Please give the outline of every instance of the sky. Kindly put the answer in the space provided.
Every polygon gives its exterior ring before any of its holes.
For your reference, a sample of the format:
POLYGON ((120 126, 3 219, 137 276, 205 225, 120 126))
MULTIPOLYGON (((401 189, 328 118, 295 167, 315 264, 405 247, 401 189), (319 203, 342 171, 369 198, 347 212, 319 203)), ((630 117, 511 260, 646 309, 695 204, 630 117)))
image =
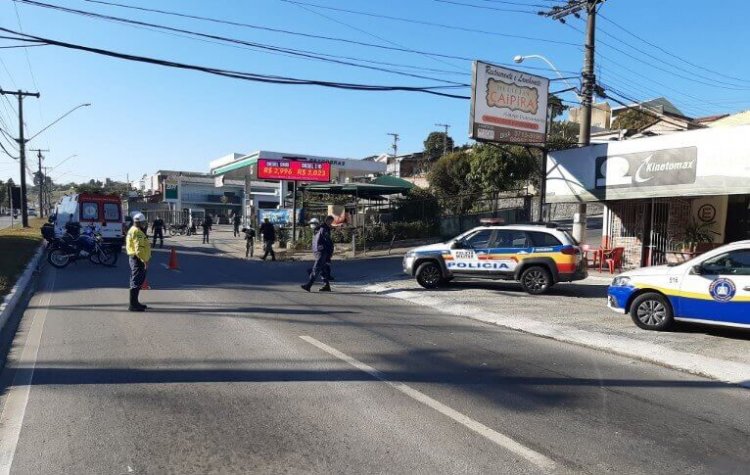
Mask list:
MULTIPOLYGON (((358 159, 389 151, 392 133, 400 134, 399 153, 422 151, 424 138, 440 124, 450 124, 449 133, 459 145, 468 142, 469 101, 414 92, 362 92, 307 86, 265 84, 127 61, 51 46, 0 49, 0 88, 41 92, 41 98, 27 98, 24 103, 26 134, 30 137, 79 103, 92 103, 69 115, 33 140, 28 147, 48 149, 45 161, 55 182, 86 181, 91 178, 134 179, 161 169, 208 171, 209 162, 226 154, 265 150, 358 159)), ((49 4, 268 45, 338 56, 337 60, 424 76, 419 78, 316 60, 235 44, 230 45, 58 11, 9 0, 0 0, 0 27, 42 37, 136 55, 252 73, 329 81, 395 86, 433 86, 471 83, 471 58, 509 65, 515 55, 543 54, 575 85, 582 64, 583 20, 570 17, 565 24, 532 13, 555 4, 557 0, 294 0, 297 4, 281 0, 108 0, 113 2, 385 46, 464 58, 450 59, 163 15, 78 0, 39 0, 49 4), (336 8, 450 26, 454 29, 320 8, 336 8)), ((735 112, 750 108, 750 63, 746 56, 746 20, 750 7, 745 0, 723 0, 711 3, 694 0, 606 0, 597 25, 597 77, 601 83, 636 101, 665 96, 690 117, 735 112)), ((12 95, 0 100, 0 127, 13 137, 18 137, 17 102, 12 95)), ((0 152, 0 179, 18 179, 18 162, 0 152)), ((541 60, 527 59, 528 72, 557 77, 541 60)), ((445 91, 469 96, 469 87, 445 91)), ((553 81, 551 91, 567 88, 561 81, 553 81)), ((568 92, 562 97, 574 103, 577 96, 568 92)), ((0 40, 0 46, 18 45, 16 41, 0 40)), ((11 142, 0 138, 12 154, 11 142)))

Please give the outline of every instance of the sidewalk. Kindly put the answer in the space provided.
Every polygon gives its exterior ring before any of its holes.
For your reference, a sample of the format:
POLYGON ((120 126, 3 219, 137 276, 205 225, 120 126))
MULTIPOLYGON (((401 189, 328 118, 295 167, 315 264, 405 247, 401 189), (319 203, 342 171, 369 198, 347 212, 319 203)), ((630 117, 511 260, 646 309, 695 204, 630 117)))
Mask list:
POLYGON ((406 276, 379 283, 362 283, 359 287, 385 297, 401 299, 445 313, 481 321, 537 335, 629 357, 735 384, 750 387, 750 331, 720 327, 712 327, 678 323, 672 332, 650 332, 637 328, 628 316, 616 314, 606 308, 606 288, 611 279, 610 275, 594 273, 589 279, 575 283, 556 285, 547 296, 531 296, 522 291, 518 284, 502 282, 457 282, 443 289, 432 291, 425 290, 406 276))

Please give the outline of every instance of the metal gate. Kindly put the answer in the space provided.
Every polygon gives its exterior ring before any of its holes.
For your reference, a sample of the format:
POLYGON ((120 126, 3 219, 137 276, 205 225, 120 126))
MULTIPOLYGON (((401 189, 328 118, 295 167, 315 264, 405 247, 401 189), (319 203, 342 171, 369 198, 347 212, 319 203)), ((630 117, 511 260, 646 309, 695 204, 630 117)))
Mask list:
POLYGON ((668 231, 670 204, 668 201, 661 201, 653 199, 651 203, 651 207, 649 228, 646 259, 646 265, 652 266, 657 265, 663 265, 667 263, 667 252, 669 249, 669 235, 668 231))

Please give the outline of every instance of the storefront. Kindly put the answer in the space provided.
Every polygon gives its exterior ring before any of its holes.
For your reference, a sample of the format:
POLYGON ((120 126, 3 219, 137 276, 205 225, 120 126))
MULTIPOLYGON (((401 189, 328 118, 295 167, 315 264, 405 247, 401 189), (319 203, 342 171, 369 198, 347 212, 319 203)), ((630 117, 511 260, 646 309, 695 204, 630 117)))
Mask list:
POLYGON ((664 264, 681 260, 721 244, 750 238, 750 125, 681 132, 663 136, 602 144, 551 153, 548 162, 547 187, 547 203, 604 202, 606 211, 601 243, 587 243, 609 248, 624 247, 623 261, 626 267, 664 264))

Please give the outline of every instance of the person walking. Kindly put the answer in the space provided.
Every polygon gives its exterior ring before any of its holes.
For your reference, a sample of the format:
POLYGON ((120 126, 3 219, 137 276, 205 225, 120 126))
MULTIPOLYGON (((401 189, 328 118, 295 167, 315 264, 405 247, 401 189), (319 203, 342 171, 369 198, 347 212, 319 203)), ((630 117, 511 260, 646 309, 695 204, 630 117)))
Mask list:
POLYGON ((152 224, 153 240, 152 247, 154 248, 156 247, 157 237, 160 241, 160 248, 163 248, 164 237, 163 233, 165 225, 164 221, 161 217, 157 217, 152 224))
POLYGON ((209 242, 209 234, 211 229, 211 225, 212 225, 210 217, 206 216, 202 222, 201 225, 203 231, 202 242, 204 244, 208 244, 209 242))
POLYGON ((242 229, 245 235, 246 245, 246 258, 253 257, 254 253, 254 240, 256 236, 255 230, 251 227, 242 229))
POLYGON ((238 214, 235 214, 233 218, 233 222, 234 236, 235 237, 239 236, 240 232, 240 228, 241 218, 238 214))
POLYGON ((274 227, 272 223, 270 223, 269 218, 264 218, 264 222, 262 224, 260 228, 260 233, 264 243, 264 254, 260 259, 265 260, 270 253, 273 262, 275 259, 275 254, 273 248, 273 244, 276 239, 276 232, 274 227))
POLYGON ((324 223, 315 230, 312 243, 312 250, 314 254, 315 261, 307 283, 301 285, 301 288, 310 293, 312 285, 321 275, 325 285, 318 290, 322 292, 331 292, 330 281, 330 263, 334 250, 334 246, 331 235, 331 226, 335 218, 329 215, 325 219, 324 223))
POLYGON ((151 247, 147 236, 144 231, 147 224, 145 216, 141 213, 138 213, 133 216, 133 225, 128 231, 126 238, 126 251, 129 257, 129 263, 131 271, 129 289, 129 311, 138 312, 144 312, 148 307, 139 302, 139 294, 141 287, 145 281, 147 268, 151 257, 151 247))

